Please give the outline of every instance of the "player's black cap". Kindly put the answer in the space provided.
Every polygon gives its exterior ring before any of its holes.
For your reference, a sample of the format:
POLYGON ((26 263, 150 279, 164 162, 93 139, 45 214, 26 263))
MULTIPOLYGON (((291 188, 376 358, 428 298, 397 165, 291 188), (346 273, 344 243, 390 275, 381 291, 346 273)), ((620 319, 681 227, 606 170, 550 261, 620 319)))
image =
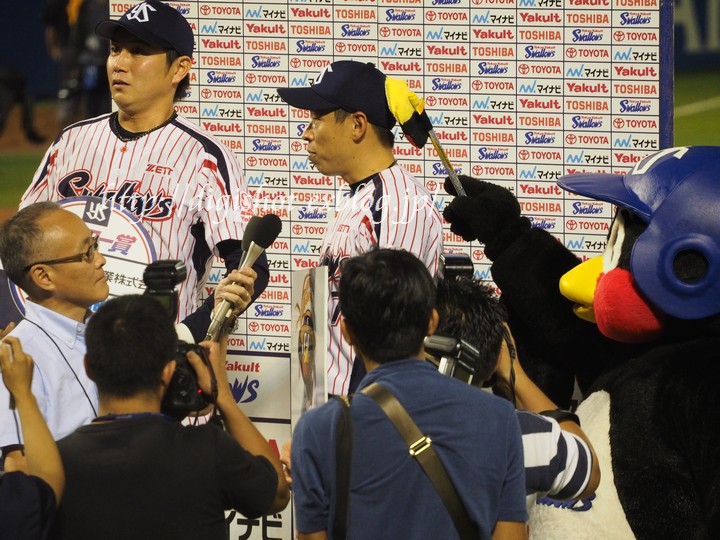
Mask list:
POLYGON ((174 49, 182 56, 192 56, 194 47, 194 39, 192 30, 188 22, 176 9, 165 3, 158 0, 147 0, 129 9, 120 19, 100 21, 94 31, 99 36, 111 40, 113 39, 118 29, 123 28, 144 43, 164 49, 174 49))
POLYGON ((296 88, 277 88, 278 93, 283 100, 293 107, 306 110, 318 111, 340 108, 352 113, 359 111, 365 113, 370 123, 390 130, 395 125, 396 120, 388 106, 385 88, 386 76, 371 63, 344 60, 331 63, 321 72, 310 87, 296 88))

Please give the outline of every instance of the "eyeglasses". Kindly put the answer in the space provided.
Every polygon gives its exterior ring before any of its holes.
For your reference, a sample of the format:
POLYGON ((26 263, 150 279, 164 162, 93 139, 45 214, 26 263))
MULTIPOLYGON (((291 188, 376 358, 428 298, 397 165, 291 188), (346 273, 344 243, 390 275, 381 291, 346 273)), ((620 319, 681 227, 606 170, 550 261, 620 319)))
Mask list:
POLYGON ((93 260, 98 248, 98 243, 99 239, 97 235, 92 236, 92 243, 86 252, 66 257, 44 261, 38 261, 28 265, 23 268, 23 271, 27 272, 31 268, 36 265, 42 264, 47 265, 51 265, 75 262, 90 262, 93 260))

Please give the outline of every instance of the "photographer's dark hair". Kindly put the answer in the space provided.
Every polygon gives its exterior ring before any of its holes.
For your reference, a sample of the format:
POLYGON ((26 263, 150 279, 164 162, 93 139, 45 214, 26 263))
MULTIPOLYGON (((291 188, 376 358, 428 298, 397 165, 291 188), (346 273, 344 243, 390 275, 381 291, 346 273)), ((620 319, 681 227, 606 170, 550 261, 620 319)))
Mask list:
POLYGON ((439 316, 439 324, 435 334, 458 339, 463 339, 479 350, 480 357, 476 374, 478 380, 488 379, 495 370, 505 331, 503 324, 507 319, 506 311, 491 287, 471 276, 459 276, 455 278, 440 280, 437 289, 437 308, 439 316))
POLYGON ((403 250, 377 249, 356 257, 344 260, 342 264, 339 291, 340 308, 342 315, 350 329, 359 349, 369 358, 380 363, 416 357, 422 346, 435 301, 435 285, 429 272, 423 263, 413 255, 403 250))
POLYGON ((92 377, 100 393, 116 397, 125 398, 141 393, 156 390, 161 383, 161 373, 168 361, 174 359, 178 341, 175 329, 166 309, 159 301, 148 295, 127 295, 114 298, 104 303, 90 319, 86 328, 87 362, 92 377))

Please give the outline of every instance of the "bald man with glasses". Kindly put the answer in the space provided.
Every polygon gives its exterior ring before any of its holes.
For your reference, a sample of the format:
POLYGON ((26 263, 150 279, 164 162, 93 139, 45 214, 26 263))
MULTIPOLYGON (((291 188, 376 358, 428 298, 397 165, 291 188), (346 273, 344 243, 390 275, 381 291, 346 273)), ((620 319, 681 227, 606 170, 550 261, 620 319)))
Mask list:
MULTIPOLYGON (((97 416, 98 398, 95 385, 87 376, 83 363, 86 350, 84 336, 86 320, 91 306, 108 298, 109 288, 103 268, 107 260, 98 251, 98 239, 79 217, 51 202, 41 202, 24 208, 8 220, 0 230, 0 259, 8 276, 26 295, 24 318, 10 334, 20 339, 24 349, 35 361, 32 391, 55 440, 60 439, 97 416)), ((0 447, 5 471, 23 470, 22 440, 16 413, 11 407, 10 398, 6 388, 0 384, 0 447)))

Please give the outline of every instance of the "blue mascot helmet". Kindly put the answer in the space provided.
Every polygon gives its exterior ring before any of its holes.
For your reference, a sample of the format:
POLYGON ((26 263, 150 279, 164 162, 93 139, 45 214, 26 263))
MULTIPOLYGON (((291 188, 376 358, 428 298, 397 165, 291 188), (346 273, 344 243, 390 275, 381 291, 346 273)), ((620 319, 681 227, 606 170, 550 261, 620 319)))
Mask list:
POLYGON ((630 261, 630 270, 638 288, 652 304, 668 315, 681 319, 698 319, 720 313, 720 147, 699 146, 669 148, 647 156, 625 175, 607 174, 579 174, 563 176, 556 183, 565 190, 595 199, 609 202, 632 211, 648 224, 647 229, 640 234, 632 249, 630 261), (678 256, 693 255, 697 261, 705 260, 707 266, 691 279, 682 278, 675 269, 678 256))

